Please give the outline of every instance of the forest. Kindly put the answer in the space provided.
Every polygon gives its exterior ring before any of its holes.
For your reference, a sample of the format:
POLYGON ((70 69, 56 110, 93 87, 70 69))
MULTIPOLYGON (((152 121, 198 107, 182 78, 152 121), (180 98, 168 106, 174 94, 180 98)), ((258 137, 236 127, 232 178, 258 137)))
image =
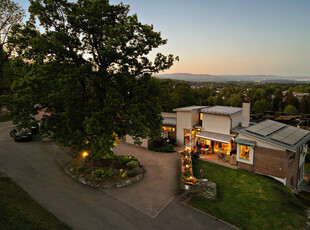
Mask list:
POLYGON ((264 83, 265 84, 249 83, 244 84, 236 83, 198 83, 170 80, 158 80, 162 91, 160 103, 164 112, 168 112, 173 110, 174 108, 193 105, 204 105, 208 106, 219 105, 241 107, 243 101, 250 101, 252 109, 257 113, 268 111, 291 113, 302 113, 306 114, 310 113, 310 99, 309 95, 310 91, 310 84, 286 84, 264 83))

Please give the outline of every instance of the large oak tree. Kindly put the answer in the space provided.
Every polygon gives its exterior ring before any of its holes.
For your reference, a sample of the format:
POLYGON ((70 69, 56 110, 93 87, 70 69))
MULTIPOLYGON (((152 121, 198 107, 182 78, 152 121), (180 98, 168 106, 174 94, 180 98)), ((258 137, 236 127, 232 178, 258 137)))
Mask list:
POLYGON ((160 91, 158 82, 153 80, 151 74, 170 68, 175 59, 172 55, 165 56, 159 52, 156 56, 154 61, 150 61, 147 55, 155 48, 164 45, 167 41, 161 38, 161 33, 153 31, 153 26, 144 24, 138 21, 137 15, 129 15, 129 6, 121 4, 117 5, 110 4, 108 0, 79 0, 73 3, 65 0, 54 1, 50 0, 33 0, 29 9, 31 16, 25 26, 15 26, 9 40, 11 50, 29 66, 30 70, 25 76, 14 82, 12 87, 13 93, 6 101, 14 117, 14 122, 23 125, 29 125, 35 114, 43 108, 48 108, 52 115, 44 120, 43 131, 52 132, 57 140, 66 145, 77 145, 90 150, 94 159, 103 158, 113 153, 112 149, 117 138, 126 134, 143 137, 160 135, 161 112, 161 106, 157 103, 160 91), (36 20, 40 22, 41 30, 36 29, 36 20))

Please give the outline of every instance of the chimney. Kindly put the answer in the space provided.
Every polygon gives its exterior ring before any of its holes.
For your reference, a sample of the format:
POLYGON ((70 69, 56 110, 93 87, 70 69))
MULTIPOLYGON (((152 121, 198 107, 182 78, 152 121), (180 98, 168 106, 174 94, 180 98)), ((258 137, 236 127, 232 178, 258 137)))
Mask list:
POLYGON ((250 117, 250 103, 249 101, 245 101, 243 102, 242 111, 242 127, 249 127, 250 117))

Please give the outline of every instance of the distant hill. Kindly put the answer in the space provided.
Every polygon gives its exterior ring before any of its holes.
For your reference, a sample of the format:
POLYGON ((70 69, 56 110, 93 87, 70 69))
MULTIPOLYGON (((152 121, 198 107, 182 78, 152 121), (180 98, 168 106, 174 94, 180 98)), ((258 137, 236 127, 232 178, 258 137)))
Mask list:
POLYGON ((269 82, 276 83, 274 82, 283 83, 310 83, 310 76, 302 76, 304 77, 296 76, 286 76, 264 75, 220 75, 198 74, 180 73, 177 73, 173 74, 166 74, 156 75, 157 78, 162 79, 168 79, 188 81, 197 82, 241 82, 239 83, 251 82, 264 83, 269 82))

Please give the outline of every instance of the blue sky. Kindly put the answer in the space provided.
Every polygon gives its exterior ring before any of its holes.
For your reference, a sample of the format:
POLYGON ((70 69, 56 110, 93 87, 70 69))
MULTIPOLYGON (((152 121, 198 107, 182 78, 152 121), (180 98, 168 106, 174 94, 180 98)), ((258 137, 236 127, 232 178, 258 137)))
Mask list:
MULTIPOLYGON (((142 23, 153 24, 156 31, 161 31, 163 38, 168 38, 168 44, 155 50, 153 54, 159 52, 178 55, 181 59, 172 68, 164 73, 189 73, 212 74, 270 74, 288 76, 310 76, 310 0, 304 0, 176 0, 126 0, 122 3, 130 5, 132 13, 137 13, 139 19, 142 23)), ((28 1, 15 0, 25 8, 29 5, 28 1)), ((111 0, 112 5, 122 1, 116 0, 111 0)))

